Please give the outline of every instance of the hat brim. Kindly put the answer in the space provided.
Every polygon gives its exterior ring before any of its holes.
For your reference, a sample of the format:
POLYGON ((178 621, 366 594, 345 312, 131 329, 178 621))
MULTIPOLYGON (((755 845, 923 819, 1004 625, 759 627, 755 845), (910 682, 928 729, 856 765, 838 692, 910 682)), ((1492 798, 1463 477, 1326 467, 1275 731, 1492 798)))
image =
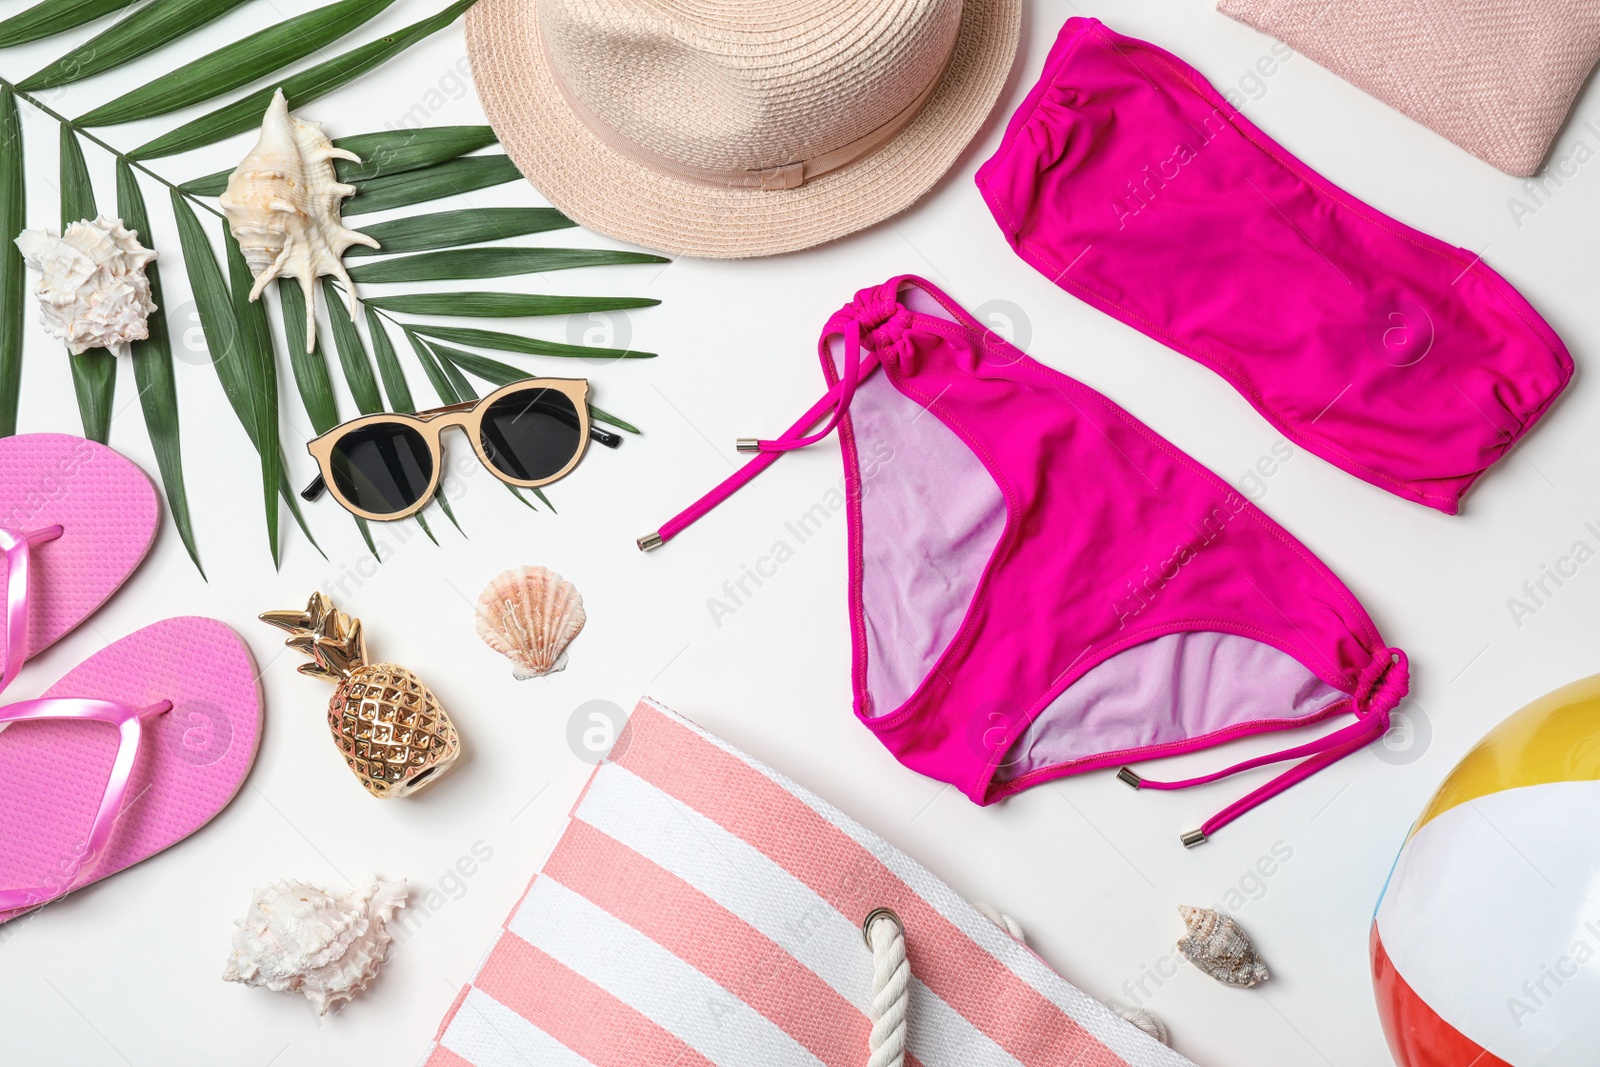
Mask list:
POLYGON ((889 143, 860 160, 788 190, 726 189, 667 175, 627 157, 601 140, 573 113, 555 81, 541 43, 536 4, 523 0, 480 0, 467 12, 467 48, 481 104, 503 147, 522 173, 553 205, 584 226, 617 239, 676 254, 714 258, 761 256, 806 248, 867 227, 910 207, 940 179, 981 127, 1006 81, 1016 53, 1020 29, 1020 0, 965 0, 958 39, 941 81, 919 114, 889 143))

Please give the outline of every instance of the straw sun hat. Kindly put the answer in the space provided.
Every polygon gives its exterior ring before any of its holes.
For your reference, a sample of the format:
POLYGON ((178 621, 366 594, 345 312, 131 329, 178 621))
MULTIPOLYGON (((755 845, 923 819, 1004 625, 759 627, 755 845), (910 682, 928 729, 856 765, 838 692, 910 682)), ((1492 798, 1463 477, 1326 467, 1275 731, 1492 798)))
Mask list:
POLYGON ((512 160, 553 205, 593 230, 652 248, 688 255, 727 258, 764 255, 808 247, 868 226, 909 207, 938 180, 980 128, 1008 75, 1018 42, 1021 0, 479 0, 466 18, 469 56, 484 110, 512 160))

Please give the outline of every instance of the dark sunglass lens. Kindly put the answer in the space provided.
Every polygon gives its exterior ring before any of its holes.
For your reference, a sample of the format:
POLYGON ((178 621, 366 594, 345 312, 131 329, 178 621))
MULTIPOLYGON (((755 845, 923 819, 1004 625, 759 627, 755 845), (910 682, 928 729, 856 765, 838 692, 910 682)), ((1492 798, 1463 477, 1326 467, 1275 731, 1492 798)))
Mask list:
POLYGON ((340 437, 331 452, 329 465, 335 487, 346 500, 361 510, 380 515, 397 514, 422 499, 432 478, 435 463, 426 440, 415 428, 399 423, 378 423, 354 430, 340 437))
POLYGON ((483 449, 491 464, 502 473, 517 480, 532 481, 551 477, 567 466, 581 448, 580 418, 573 401, 564 393, 550 389, 530 388, 509 394, 492 403, 484 413, 480 432, 483 449))

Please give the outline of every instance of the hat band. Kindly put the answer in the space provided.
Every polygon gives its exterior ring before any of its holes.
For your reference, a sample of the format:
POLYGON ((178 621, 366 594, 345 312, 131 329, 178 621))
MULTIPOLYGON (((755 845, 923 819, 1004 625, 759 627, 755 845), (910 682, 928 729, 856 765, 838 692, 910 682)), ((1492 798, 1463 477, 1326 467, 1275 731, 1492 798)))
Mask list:
POLYGON ((633 140, 598 117, 564 81, 543 33, 539 34, 551 77, 573 113, 598 139, 632 161, 667 176, 723 188, 771 190, 792 190, 815 178, 851 164, 880 149, 910 125, 936 91, 952 59, 960 30, 952 36, 951 46, 934 77, 918 96, 891 119, 851 142, 808 159, 760 170, 704 168, 667 157, 633 140))

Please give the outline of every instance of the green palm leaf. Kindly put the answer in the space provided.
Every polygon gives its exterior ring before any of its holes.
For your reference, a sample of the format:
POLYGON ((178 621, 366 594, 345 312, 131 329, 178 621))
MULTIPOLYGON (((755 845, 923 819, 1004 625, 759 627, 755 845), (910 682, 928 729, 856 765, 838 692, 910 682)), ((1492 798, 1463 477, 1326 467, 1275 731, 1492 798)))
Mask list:
POLYGON ((359 231, 380 241, 379 250, 354 245, 348 255, 365 255, 415 252, 497 240, 572 227, 575 223, 553 208, 471 208, 405 217, 367 227, 359 231))
POLYGON ((341 0, 251 34, 184 65, 81 116, 76 122, 83 127, 103 126, 154 117, 209 100, 272 73, 324 47, 363 25, 392 4, 395 0, 341 0))
MULTIPOLYGON (((432 166, 496 142, 491 128, 486 126, 446 126, 357 135, 333 139, 334 146, 353 152, 363 160, 359 163, 340 159, 333 162, 340 181, 350 182, 432 166)), ((216 196, 224 192, 233 169, 227 169, 181 184, 184 191, 195 195, 216 196)))
POLYGON ((348 271, 354 281, 370 283, 406 282, 486 278, 603 265, 666 263, 668 259, 650 254, 601 249, 537 248, 471 248, 430 252, 355 266, 348 271))
POLYGON ((378 370, 391 411, 413 413, 417 410, 414 399, 389 336, 375 310, 368 306, 365 310, 365 317, 378 370))
POLYGON ((588 407, 591 416, 594 420, 607 423, 634 434, 638 435, 643 432, 630 423, 599 408, 591 403, 588 407))
POLYGON ((357 194, 344 204, 342 213, 347 216, 399 207, 452 195, 470 192, 520 179, 522 175, 505 154, 494 154, 485 156, 464 156, 427 168, 379 177, 357 183, 357 194))
POLYGON ((335 144, 356 154, 362 161, 334 160, 336 174, 342 182, 356 183, 433 166, 496 143, 496 137, 491 127, 463 125, 396 130, 357 135, 336 139, 335 144))
POLYGON ((239 364, 230 372, 242 378, 256 425, 261 461, 266 520, 271 554, 275 566, 280 562, 277 497, 284 494, 292 509, 298 511, 298 506, 287 484, 279 437, 279 409, 273 347, 264 304, 249 298, 254 279, 237 242, 225 226, 223 235, 233 313, 238 327, 238 348, 217 360, 219 372, 223 362, 232 361, 239 364))
POLYGON ((305 298, 297 280, 287 279, 276 283, 293 376, 307 414, 317 435, 322 435, 338 424, 337 404, 320 341, 313 332, 312 350, 308 353, 300 340, 306 331, 306 313, 305 298))
POLYGON ((412 328, 424 336, 449 342, 524 354, 575 358, 655 358, 655 353, 641 351, 563 344, 514 334, 470 328, 423 325, 416 325, 412 328))
MULTIPOLYGON (((235 313, 235 303, 228 284, 224 280, 209 243, 194 210, 176 189, 170 193, 185 267, 200 316, 202 328, 223 392, 261 458, 265 507, 274 562, 277 558, 277 500, 282 496, 310 541, 315 545, 284 474, 275 419, 269 426, 262 416, 267 406, 257 391, 255 369, 249 366, 249 358, 235 313)), ((276 412, 275 381, 272 387, 272 412, 276 412)))
POLYGON ((45 0, 0 23, 0 47, 9 47, 37 40, 81 26, 130 5, 135 0, 45 0))
POLYGON ((432 339, 426 339, 427 348, 433 352, 444 374, 449 381, 453 390, 462 401, 479 398, 479 394, 462 372, 457 363, 453 361, 453 357, 460 354, 432 339))
POLYGON ((19 88, 30 91, 59 87, 112 69, 147 54, 216 19, 242 4, 246 0, 153 0, 20 83, 19 88))
MULTIPOLYGON (((280 83, 291 109, 296 109, 343 85, 450 24, 476 0, 456 0, 450 6, 436 15, 291 76, 280 83)), ((278 85, 273 85, 200 117, 134 150, 130 155, 136 159, 150 159, 174 154, 213 143, 258 125, 278 85)))
POLYGON ((459 403, 466 397, 457 387, 451 376, 447 374, 442 363, 432 351, 426 342, 411 329, 402 326, 403 332, 414 351, 442 404, 448 405, 459 403))
POLYGON ((661 301, 649 298, 617 297, 582 297, 492 292, 465 292, 461 293, 420 293, 362 298, 367 307, 408 314, 471 317, 511 318, 593 313, 636 309, 657 306, 661 301))
MULTIPOLYGON (((104 444, 108 440, 117 369, 116 355, 106 349, 94 348, 68 357, 85 437, 104 444)), ((70 127, 64 124, 60 128, 60 199, 63 231, 75 221, 95 218, 98 213, 90 180, 80 144, 70 127)))
POLYGON ((383 411, 383 405, 365 347, 345 305, 344 296, 333 284, 331 280, 325 278, 322 285, 323 295, 328 305, 335 345, 346 380, 359 411, 364 415, 383 411))
POLYGON ((0 306, 16 310, 0 317, 0 437, 15 434, 19 409, 24 317, 23 308, 26 297, 26 263, 12 239, 26 226, 24 153, 20 118, 14 92, 10 85, 0 84, 0 306))
MULTIPOLYGON (((197 550, 183 476, 176 387, 164 299, 157 264, 153 262, 145 268, 156 310, 148 316, 148 339, 132 343, 132 361, 139 400, 172 517, 186 550, 204 578, 197 550)), ((137 232, 142 244, 153 245, 147 209, 141 190, 127 161, 119 158, 116 169, 119 214, 126 226, 137 232)))

